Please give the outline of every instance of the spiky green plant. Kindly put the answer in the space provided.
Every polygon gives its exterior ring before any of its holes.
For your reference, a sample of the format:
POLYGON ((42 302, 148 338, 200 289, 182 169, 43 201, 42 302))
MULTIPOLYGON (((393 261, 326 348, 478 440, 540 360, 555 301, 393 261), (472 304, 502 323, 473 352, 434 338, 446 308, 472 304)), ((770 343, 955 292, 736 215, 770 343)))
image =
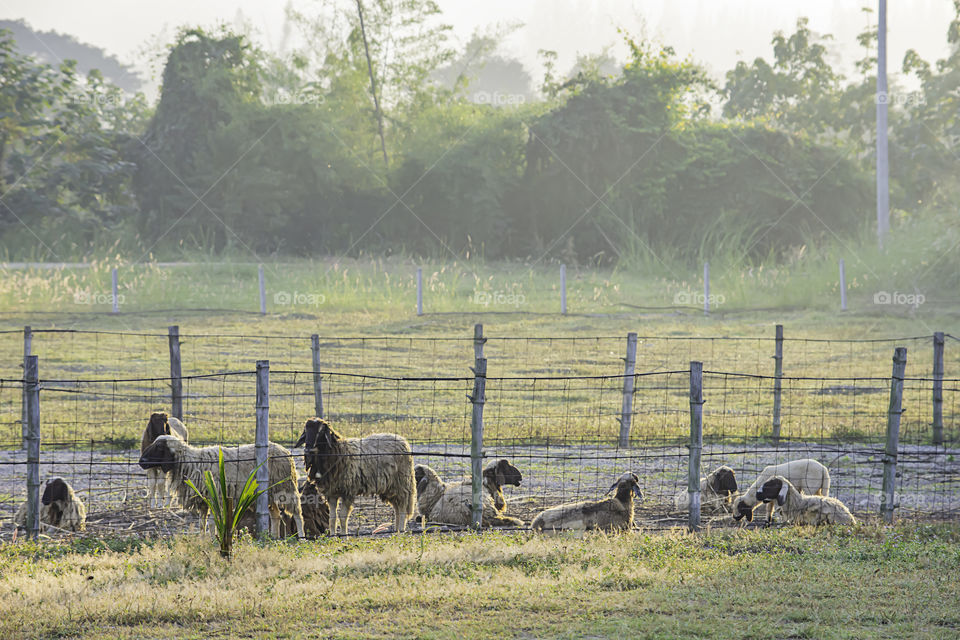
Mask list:
POLYGON ((262 464, 253 469, 247 479, 235 505, 233 499, 228 495, 222 449, 218 447, 218 470, 219 492, 214 483, 213 474, 208 470, 203 473, 207 494, 202 493, 189 479, 185 481, 206 503, 214 521, 216 536, 220 545, 220 553, 222 557, 230 559, 232 555, 232 548, 237 526, 242 515, 265 490, 258 491, 257 471, 262 464))

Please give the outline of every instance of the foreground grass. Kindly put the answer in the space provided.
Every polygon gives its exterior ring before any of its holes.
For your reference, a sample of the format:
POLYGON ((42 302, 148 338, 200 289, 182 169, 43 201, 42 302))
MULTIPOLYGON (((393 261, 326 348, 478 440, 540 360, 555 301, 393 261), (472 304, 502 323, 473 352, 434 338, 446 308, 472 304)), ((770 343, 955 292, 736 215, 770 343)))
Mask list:
POLYGON ((797 638, 948 638, 960 633, 960 526, 915 525, 884 528, 748 531, 714 531, 696 536, 680 533, 545 538, 523 534, 447 537, 410 535, 384 539, 328 540, 298 544, 241 542, 234 562, 222 562, 211 540, 195 537, 132 543, 120 540, 54 545, 0 545, 0 634, 9 638, 44 637, 130 638, 135 637, 447 637, 470 638, 508 637, 797 638))

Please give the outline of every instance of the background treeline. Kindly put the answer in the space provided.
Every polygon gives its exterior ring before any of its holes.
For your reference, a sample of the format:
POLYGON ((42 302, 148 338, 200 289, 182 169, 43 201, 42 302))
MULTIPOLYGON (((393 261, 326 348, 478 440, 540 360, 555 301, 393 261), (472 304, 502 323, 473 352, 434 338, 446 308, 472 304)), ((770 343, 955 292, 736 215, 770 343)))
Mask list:
MULTIPOLYGON (((772 58, 740 62, 718 86, 695 61, 678 59, 671 49, 625 37, 631 55, 624 66, 613 67, 605 56, 581 59, 570 73, 559 72, 552 52, 543 52, 544 75, 536 89, 521 66, 496 54, 497 36, 477 37, 462 51, 452 50, 439 8, 431 1, 373 0, 365 4, 361 29, 356 3, 332 4, 324 15, 289 14, 311 47, 278 55, 262 51, 237 32, 183 29, 169 47, 157 104, 126 94, 96 71, 80 75, 73 62, 50 65, 20 51, 9 30, 0 34, 0 235, 4 257, 46 260, 115 251, 169 256, 183 250, 223 253, 250 248, 262 254, 311 255, 369 252, 493 258, 556 258, 583 263, 630 263, 654 246, 658 256, 690 262, 723 252, 755 260, 795 255, 799 247, 863 235, 872 223, 874 205, 875 31, 860 35, 866 55, 853 77, 844 77, 828 63, 828 46, 800 19, 793 34, 774 34, 772 58)), ((902 73, 917 80, 913 93, 890 86, 892 203, 895 226, 955 224, 960 143, 960 4, 956 0, 957 15, 947 30, 951 55, 932 64, 910 51, 902 62, 902 73)))

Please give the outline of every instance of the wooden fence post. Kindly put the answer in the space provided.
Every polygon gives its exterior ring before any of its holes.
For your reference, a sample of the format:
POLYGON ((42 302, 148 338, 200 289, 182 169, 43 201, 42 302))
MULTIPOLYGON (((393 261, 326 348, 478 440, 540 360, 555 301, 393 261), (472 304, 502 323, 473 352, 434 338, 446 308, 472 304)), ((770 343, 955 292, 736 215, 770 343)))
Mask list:
POLYGON ((933 441, 934 445, 940 445, 944 442, 942 409, 943 405, 944 350, 944 332, 935 332, 933 341, 933 441))
POLYGON ((775 327, 775 353, 774 357, 775 363, 774 393, 773 406, 773 441, 778 443, 781 435, 781 422, 783 358, 783 325, 777 324, 775 327))
POLYGON ((181 359, 179 333, 179 327, 175 325, 168 327, 168 334, 170 365, 171 391, 171 415, 182 421, 183 417, 182 394, 182 380, 181 359))
POLYGON ((260 312, 262 315, 266 315, 266 294, 264 270, 262 265, 258 265, 258 282, 259 290, 260 312))
POLYGON ((117 268, 113 268, 111 273, 112 285, 112 313, 119 313, 119 304, 118 281, 118 272, 117 268))
POLYGON ((320 353, 319 338, 318 334, 313 334, 311 337, 312 363, 315 401, 315 416, 322 419, 324 411, 322 393, 322 378, 320 366, 320 353))
POLYGON ((626 350, 623 386, 622 406, 620 420, 619 447, 624 448, 628 447, 632 423, 633 401, 635 382, 635 373, 637 338, 637 333, 629 332, 627 338, 627 346, 626 350))
POLYGON ((266 491, 270 482, 268 461, 269 443, 269 360, 262 360, 256 362, 256 436, 255 445, 257 470, 256 477, 259 490, 265 490, 256 500, 256 512, 257 534, 262 537, 270 534, 270 518, 268 510, 268 495, 266 491))
POLYGON ((907 350, 903 347, 897 347, 894 354, 888 415, 885 453, 884 458, 883 480, 880 510, 885 523, 889 524, 893 522, 893 512, 896 506, 895 501, 895 487, 900 425, 902 410, 902 401, 907 350))
POLYGON ((40 504, 40 483, 39 464, 40 442, 40 409, 38 363, 37 356, 32 355, 25 358, 24 379, 24 386, 27 403, 27 418, 28 426, 27 449, 27 519, 26 524, 29 537, 34 540, 38 538, 40 526, 39 514, 40 504))
MULTIPOLYGON (((28 410, 27 389, 25 384, 22 390, 21 404, 22 424, 22 448, 26 450, 29 431, 28 420, 28 410)), ((31 356, 32 348, 32 330, 30 326, 24 326, 23 366, 24 375, 26 374, 27 364, 27 359, 31 356)))
POLYGON ((486 339, 483 335, 483 325, 478 323, 479 324, 475 324, 474 337, 474 344, 475 360, 478 359, 484 358, 484 347, 486 339))
POLYGON ((566 315, 567 313, 567 303, 566 280, 566 268, 565 264, 560 264, 560 287, 561 309, 561 314, 566 315))
POLYGON ((841 311, 847 311, 847 292, 845 278, 845 263, 842 257, 839 261, 839 278, 841 302, 841 311))
POLYGON ((422 268, 418 267, 416 271, 417 302, 417 315, 422 317, 423 313, 423 295, 422 272, 422 268))
POLYGON ((710 278, 709 263, 705 261, 704 266, 704 314, 709 316, 710 308, 710 278))
POLYGON ((690 433, 688 475, 689 513, 689 527, 691 531, 696 531, 700 528, 701 518, 700 474, 702 447, 702 423, 703 383, 702 379, 703 367, 702 362, 692 361, 690 365, 690 433))
POLYGON ((471 462, 472 496, 471 527, 478 530, 482 527, 482 495, 483 435, 483 408, 485 401, 485 388, 487 368, 487 360, 483 358, 477 358, 473 370, 475 374, 473 392, 469 398, 473 406, 471 425, 471 462))

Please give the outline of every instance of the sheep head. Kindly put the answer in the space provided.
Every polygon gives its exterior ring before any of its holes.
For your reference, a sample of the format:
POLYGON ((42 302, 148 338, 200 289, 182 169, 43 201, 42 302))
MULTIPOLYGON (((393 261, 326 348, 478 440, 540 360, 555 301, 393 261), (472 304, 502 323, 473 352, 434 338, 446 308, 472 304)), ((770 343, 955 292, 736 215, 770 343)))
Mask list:
POLYGON ((497 461, 489 463, 483 470, 483 478, 498 488, 503 485, 507 484, 519 487, 522 481, 522 473, 506 459, 501 459, 497 461))
POLYGON ((327 472, 331 454, 335 453, 337 443, 343 438, 327 422, 319 418, 312 418, 306 421, 303 432, 294 447, 304 446, 304 465, 310 479, 315 479, 327 472))
POLYGON ((56 477, 47 480, 41 499, 42 505, 49 505, 53 502, 58 501, 65 501, 68 497, 68 485, 61 477, 56 477))
POLYGON ((177 459, 170 447, 170 442, 177 439, 171 436, 159 436, 147 449, 143 451, 138 463, 140 467, 144 469, 159 468, 165 472, 170 472, 176 467, 177 459))
POLYGON ((424 466, 422 465, 418 465, 414 466, 415 482, 418 495, 423 493, 430 480, 424 466))
POLYGON ((734 513, 733 517, 736 522, 746 517, 748 522, 752 522, 753 518, 753 512, 756 505, 752 506, 747 505, 745 501, 739 499, 734 506, 734 513))
POLYGON ((609 493, 616 489, 616 499, 621 502, 626 502, 630 499, 632 494, 638 499, 642 501, 644 496, 639 486, 639 478, 635 473, 627 472, 620 476, 616 482, 612 485, 608 491, 609 493))
POLYGON ((738 488, 734 471, 729 466, 721 466, 711 474, 711 481, 712 487, 717 494, 723 496, 728 496, 737 492, 738 488))
POLYGON ((148 424, 147 431, 151 442, 164 435, 171 435, 171 431, 169 423, 169 415, 165 412, 155 412, 151 414, 148 424))
POLYGON ((776 476, 766 482, 756 493, 757 500, 766 503, 776 500, 777 504, 782 507, 785 503, 790 486, 790 482, 781 476, 776 476))

